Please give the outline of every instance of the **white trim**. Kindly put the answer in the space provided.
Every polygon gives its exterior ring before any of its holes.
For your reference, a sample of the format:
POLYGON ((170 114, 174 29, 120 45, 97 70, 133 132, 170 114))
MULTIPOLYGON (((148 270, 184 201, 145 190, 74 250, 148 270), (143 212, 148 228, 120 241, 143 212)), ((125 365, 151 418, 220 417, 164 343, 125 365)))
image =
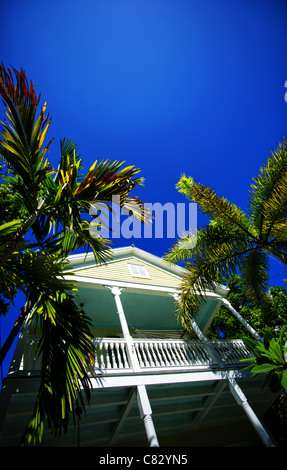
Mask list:
POLYGON ((184 272, 186 272, 186 271, 178 273, 170 272, 168 268, 168 264, 163 267, 161 267, 156 264, 155 264, 143 259, 136 256, 132 256, 125 259, 135 259, 143 263, 143 262, 147 264, 147 265, 157 269, 161 271, 178 279, 178 280, 182 280, 184 272))
POLYGON ((64 279, 68 281, 73 281, 76 283, 81 283, 92 284, 100 286, 112 286, 121 288, 126 289, 140 290, 151 291, 157 291, 162 293, 173 294, 178 294, 179 292, 178 288, 174 288, 167 286, 161 286, 145 284, 137 282, 131 282, 121 281, 101 278, 93 278, 85 276, 74 275, 65 274, 64 279))
POLYGON ((204 381, 213 381, 241 378, 246 378, 251 376, 250 371, 218 370, 209 370, 204 371, 190 372, 168 373, 159 374, 157 370, 154 374, 135 374, 123 376, 117 375, 119 376, 100 376, 96 378, 90 378, 93 389, 100 389, 118 387, 130 387, 140 385, 161 385, 165 384, 167 385, 179 383, 193 382, 196 383, 204 381))
MULTIPOLYGON (((120 287, 118 288, 137 290, 151 291, 156 292, 165 293, 169 295, 178 294, 180 293, 180 288, 178 288, 167 286, 160 286, 136 282, 132 282, 120 281, 111 279, 99 278, 94 278, 86 276, 76 275, 64 274, 64 279, 68 281, 72 281, 81 283, 92 284, 105 287, 105 286, 120 287)), ((217 293, 209 291, 203 294, 206 300, 215 300, 219 302, 220 300, 217 293)))
POLYGON ((67 261, 70 266, 66 271, 74 271, 77 269, 81 269, 84 267, 101 265, 107 263, 117 261, 131 257, 135 257, 141 260, 141 261, 145 261, 162 269, 178 276, 182 276, 186 271, 183 267, 165 262, 162 258, 135 247, 130 246, 128 247, 123 247, 110 250, 111 254, 111 258, 102 263, 98 263, 96 262, 93 254, 91 253, 74 254, 67 257, 67 261), (78 268, 74 267, 77 265, 82 265, 78 268))

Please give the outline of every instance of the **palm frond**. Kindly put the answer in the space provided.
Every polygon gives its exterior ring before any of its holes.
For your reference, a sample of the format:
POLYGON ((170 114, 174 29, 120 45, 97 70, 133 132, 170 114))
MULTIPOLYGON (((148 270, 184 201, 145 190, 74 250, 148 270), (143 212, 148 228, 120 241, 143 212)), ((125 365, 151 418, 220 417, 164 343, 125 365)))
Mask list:
POLYGON ((281 227, 286 230, 287 217, 287 171, 281 175, 269 198, 263 203, 262 208, 262 236, 266 243, 268 241, 270 236, 273 237, 273 230, 274 226, 278 231, 278 223, 281 223, 281 227), (282 227, 282 223, 284 223, 285 227, 282 227))
POLYGON ((63 141, 61 148, 62 153, 61 160, 55 180, 51 177, 45 179, 45 190, 44 194, 46 215, 51 218, 56 218, 63 226, 75 231, 80 235, 82 226, 80 214, 89 213, 94 204, 105 204, 109 211, 113 211, 112 204, 116 201, 121 207, 132 208, 134 218, 144 223, 149 223, 150 219, 150 215, 143 203, 136 197, 128 195, 136 185, 143 183, 143 179, 135 177, 139 169, 132 167, 123 167, 124 162, 113 161, 95 162, 84 176, 78 173, 82 168, 82 159, 77 155, 75 145, 70 141, 63 141))
POLYGON ((48 144, 44 146, 45 139, 50 123, 49 117, 46 114, 46 103, 42 108, 40 114, 35 122, 38 104, 41 97, 36 95, 32 81, 29 87, 27 78, 23 70, 20 72, 14 69, 16 84, 10 69, 6 70, 2 63, 0 66, 0 91, 6 110, 6 122, 1 122, 2 130, 0 145, 1 156, 7 163, 10 169, 21 177, 32 193, 37 197, 39 186, 51 168, 48 160, 44 158, 53 139, 48 144))
MULTIPOLYGON (((214 221, 197 231, 197 242, 193 249, 184 251, 184 258, 187 263, 187 273, 184 277, 181 288, 179 308, 179 315, 184 322, 184 326, 187 327, 189 320, 189 316, 196 318, 200 307, 204 301, 206 292, 215 290, 220 282, 237 272, 240 268, 243 256, 255 249, 252 240, 246 239, 245 234, 242 230, 235 228, 231 231, 224 223, 214 221)), ((174 261, 174 253, 178 260, 180 257, 180 241, 176 244, 175 253, 171 252, 166 258, 167 261, 174 261)))
POLYGON ((205 293, 209 290, 215 290, 218 284, 234 274, 240 273, 245 286, 249 301, 259 304, 261 309, 267 305, 266 296, 269 269, 268 260, 271 255, 286 266, 287 262, 287 157, 287 144, 285 138, 263 166, 251 186, 249 202, 249 214, 247 215, 226 199, 218 196, 211 188, 195 182, 183 175, 176 187, 190 200, 198 204, 200 211, 211 219, 208 225, 197 231, 195 246, 191 249, 187 246, 188 236, 177 241, 165 258, 166 262, 186 262, 187 273, 183 279, 179 305, 179 315, 185 327, 190 328, 189 318, 196 316, 205 299, 205 293))
POLYGON ((184 175, 183 175, 177 185, 177 189, 182 193, 190 200, 198 204, 200 209, 203 214, 208 216, 212 220, 216 220, 227 225, 230 229, 237 228, 242 229, 249 237, 255 237, 256 235, 252 226, 251 222, 244 212, 238 208, 235 204, 230 203, 226 198, 218 196, 215 191, 208 187, 196 182, 190 177, 188 178, 184 175))
POLYGON ((286 192, 284 195, 284 187, 286 187, 287 153, 287 144, 284 137, 282 143, 278 145, 276 150, 271 152, 271 154, 261 168, 257 176, 253 179, 254 183, 250 185, 249 204, 249 213, 259 234, 261 234, 263 230, 263 224, 265 224, 264 233, 268 232, 273 223, 282 212, 282 210, 286 212, 286 206, 284 210, 284 205, 286 205, 286 192), (283 194, 283 200, 279 199, 283 194))
POLYGON ((3 237, 5 237, 18 230, 21 226, 23 222, 23 220, 21 219, 17 219, 10 221, 0 225, 0 243, 2 243, 3 237))
POLYGON ((81 401, 84 408, 84 396, 89 402, 90 392, 90 374, 93 373, 94 353, 93 339, 90 330, 90 320, 86 315, 77 305, 75 296, 77 291, 74 282, 63 280, 63 270, 66 266, 65 262, 54 255, 49 255, 45 252, 37 251, 24 251, 22 256, 18 256, 11 260, 11 270, 10 275, 17 273, 17 279, 21 277, 22 288, 30 305, 27 310, 30 314, 28 327, 40 325, 42 334, 37 354, 41 359, 42 363, 40 388, 37 397, 34 412, 24 436, 25 443, 30 443, 32 438, 41 440, 44 422, 46 421, 51 432, 56 433, 66 429, 69 421, 69 413, 74 413, 77 401, 81 401))
POLYGON ((244 284, 246 287, 246 291, 247 297, 249 301, 259 305, 263 303, 266 297, 266 293, 268 286, 268 282, 269 278, 268 273, 269 268, 268 261, 268 254, 263 250, 259 247, 255 247, 255 248, 244 256, 241 263, 240 270, 244 284))
POLYGON ((137 176, 139 169, 132 166, 124 167, 124 162, 114 161, 95 162, 86 174, 82 175, 83 163, 75 143, 65 139, 60 144, 60 161, 57 170, 51 167, 46 156, 51 142, 45 143, 51 120, 46 112, 46 104, 37 112, 40 99, 36 94, 33 84, 29 85, 24 71, 7 70, 0 64, 0 91, 6 111, 6 120, 1 122, 0 157, 6 164, 8 174, 1 175, 4 182, 0 192, 0 202, 5 201, 0 210, 0 287, 3 296, 12 301, 17 289, 23 291, 26 297, 25 313, 20 317, 26 319, 30 311, 30 322, 39 321, 42 327, 42 335, 38 352, 42 359, 41 382, 34 413, 25 433, 25 442, 43 437, 43 421, 47 420, 51 432, 66 430, 70 412, 74 414, 76 405, 80 402, 84 405, 84 396, 89 400, 90 388, 89 373, 93 373, 94 346, 89 329, 89 320, 75 303, 75 284, 63 280, 63 271, 66 267, 65 258, 79 248, 93 251, 96 261, 103 263, 112 256, 108 241, 100 237, 92 237, 86 217, 94 201, 112 205, 114 195, 119 199, 119 206, 134 210, 134 216, 145 222, 149 216, 139 198, 129 196, 135 186, 143 183, 143 179, 137 176), (5 188, 9 188, 8 195, 5 200, 5 188))
POLYGON ((199 232, 200 231, 196 230, 184 235, 179 238, 169 250, 169 252, 162 258, 169 264, 184 263, 188 263, 191 257, 195 252, 199 232))
POLYGON ((74 415, 79 400, 85 410, 84 395, 89 403, 91 386, 89 374, 93 374, 94 356, 94 346, 90 332, 90 321, 77 306, 72 296, 59 291, 44 300, 40 299, 40 308, 35 307, 31 322, 35 321, 35 315, 40 316, 43 331, 38 351, 42 361, 42 371, 39 391, 32 416, 23 437, 22 442, 30 444, 32 440, 41 442, 43 434, 44 423, 47 422, 50 433, 57 435, 67 431, 70 412, 74 415))

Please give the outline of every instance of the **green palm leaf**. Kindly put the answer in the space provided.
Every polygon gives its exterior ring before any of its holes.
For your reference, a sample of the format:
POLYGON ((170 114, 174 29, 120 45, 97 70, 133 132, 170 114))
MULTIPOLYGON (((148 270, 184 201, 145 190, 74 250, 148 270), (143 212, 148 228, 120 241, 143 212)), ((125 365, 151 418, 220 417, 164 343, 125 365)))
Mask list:
POLYGON ((185 262, 188 271, 183 281, 179 305, 179 313, 186 327, 189 323, 189 315, 196 316, 200 306, 204 300, 204 295, 207 290, 215 290, 217 282, 221 282, 239 271, 246 287, 249 300, 261 304, 266 303, 266 291, 268 284, 269 256, 274 257, 286 266, 287 260, 287 147, 285 139, 281 143, 260 170, 251 187, 249 197, 249 211, 248 215, 226 199, 217 195, 212 189, 184 176, 178 181, 177 188, 191 201, 197 203, 202 213, 211 218, 208 225, 199 229, 195 237, 197 242, 193 248, 188 248, 188 235, 177 241, 165 258, 169 262, 185 262))
POLYGON ((259 247, 255 247, 252 251, 242 258, 242 261, 240 269, 246 290, 247 296, 249 300, 262 305, 266 299, 266 290, 267 292, 269 278, 268 273, 269 269, 268 258, 268 254, 263 250, 259 247))
POLYGON ((27 79, 23 70, 20 72, 14 70, 17 83, 15 86, 13 79, 11 70, 6 71, 2 63, 0 66, 0 90, 6 110, 6 122, 1 122, 2 130, 1 151, 1 155, 11 169, 20 176, 35 196, 37 196, 39 183, 41 182, 50 168, 48 161, 42 161, 52 140, 44 148, 44 142, 50 123, 45 113, 46 109, 46 103, 43 107, 35 124, 35 118, 40 96, 36 96, 32 82, 29 88, 27 79))
POLYGON ((91 386, 90 376, 93 372, 94 348, 89 321, 84 312, 79 309, 75 300, 75 285, 63 281, 63 270, 66 265, 65 258, 74 251, 80 249, 92 250, 97 262, 104 262, 111 257, 109 242, 100 237, 94 238, 90 234, 88 222, 85 218, 95 201, 111 205, 114 194, 118 197, 120 206, 132 202, 137 208, 135 215, 144 223, 148 217, 140 200, 130 196, 130 191, 144 180, 137 175, 139 169, 129 166, 124 167, 124 162, 114 161, 95 162, 87 172, 83 173, 83 163, 75 143, 65 139, 60 144, 60 161, 56 170, 50 166, 47 156, 51 141, 46 146, 45 142, 51 121, 46 113, 46 103, 37 113, 40 97, 36 95, 33 84, 29 85, 24 71, 6 70, 2 64, 0 68, 0 92, 6 109, 6 119, 1 124, 0 157, 6 164, 8 174, 2 174, 3 185, 0 192, 0 286, 2 295, 11 302, 16 292, 21 290, 26 295, 26 303, 0 353, 1 363, 24 321, 29 321, 30 326, 40 324, 42 332, 38 353, 42 360, 41 381, 33 415, 24 436, 24 443, 30 443, 42 439, 46 420, 50 431, 56 433, 67 430, 70 414, 74 415, 79 402, 85 409, 85 399, 89 400, 91 386))
POLYGON ((210 219, 215 220, 215 219, 219 222, 227 224, 230 228, 238 228, 245 231, 248 236, 255 237, 256 235, 248 217, 236 205, 231 203, 225 198, 219 196, 210 188, 194 181, 194 180, 183 175, 177 185, 177 189, 186 196, 190 200, 198 204, 203 214, 207 215, 210 219))
POLYGON ((287 144, 284 137, 282 144, 277 145, 277 151, 272 151, 267 160, 261 168, 258 174, 254 179, 254 183, 250 185, 249 204, 249 213, 258 232, 259 233, 266 233, 282 212, 286 214, 286 191, 284 195, 284 187, 286 187, 287 153, 287 144), (264 223, 265 224, 264 231, 263 228, 264 223))

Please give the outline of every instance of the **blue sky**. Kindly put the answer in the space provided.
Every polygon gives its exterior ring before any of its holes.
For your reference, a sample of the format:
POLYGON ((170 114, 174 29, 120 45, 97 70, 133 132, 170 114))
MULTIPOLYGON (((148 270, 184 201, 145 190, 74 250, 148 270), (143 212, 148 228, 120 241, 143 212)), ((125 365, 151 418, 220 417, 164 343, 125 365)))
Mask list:
MULTIPOLYGON (((0 5, 0 33, 1 59, 5 66, 22 67, 35 84, 52 118, 49 136, 55 138, 51 148, 50 160, 57 165, 60 138, 70 138, 77 143, 87 170, 95 159, 125 160, 127 164, 139 167, 146 185, 133 193, 150 203, 186 203, 185 198, 174 188, 182 173, 213 187, 216 191, 246 210, 249 185, 265 159, 286 134, 287 104, 285 100, 287 73, 287 39, 286 24, 287 2, 279 0, 109 0, 64 1, 10 0, 0 5)), ((174 240, 166 237, 162 239, 117 240, 115 246, 132 243, 159 256, 167 252, 174 240)), ((280 282, 285 276, 280 265, 272 273, 271 283, 280 282)), ((198 224, 203 220, 198 213, 198 224)))

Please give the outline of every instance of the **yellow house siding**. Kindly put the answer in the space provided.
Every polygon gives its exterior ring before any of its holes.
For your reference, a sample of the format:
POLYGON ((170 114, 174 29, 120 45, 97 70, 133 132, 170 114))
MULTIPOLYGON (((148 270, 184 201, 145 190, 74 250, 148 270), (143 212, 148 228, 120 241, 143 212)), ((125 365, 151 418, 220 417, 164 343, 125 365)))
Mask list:
POLYGON ((161 286, 175 287, 176 289, 180 284, 181 278, 166 271, 134 257, 133 257, 111 262, 105 265, 99 265, 85 268, 77 269, 74 274, 100 279, 118 280, 137 283, 161 286), (149 277, 141 277, 133 276, 128 265, 133 264, 145 266, 147 272, 149 277))

